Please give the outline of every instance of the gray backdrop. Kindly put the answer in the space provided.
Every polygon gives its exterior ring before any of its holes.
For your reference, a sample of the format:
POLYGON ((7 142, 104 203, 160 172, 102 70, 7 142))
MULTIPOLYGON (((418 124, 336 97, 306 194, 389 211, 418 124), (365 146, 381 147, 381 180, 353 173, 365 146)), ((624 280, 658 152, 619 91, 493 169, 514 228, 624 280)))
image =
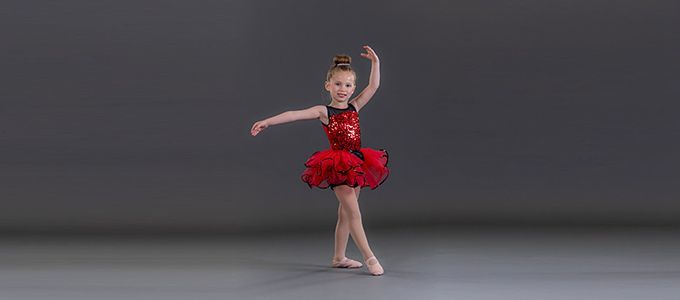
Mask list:
POLYGON ((319 120, 309 120, 270 127, 254 138, 248 132, 255 121, 286 111, 330 103, 322 82, 333 55, 341 53, 352 55, 360 89, 366 85, 371 63, 359 56, 362 44, 372 45, 382 60, 382 84, 374 99, 361 112, 363 146, 388 149, 392 174, 378 190, 363 189, 360 200, 366 223, 373 226, 433 223, 610 223, 663 224, 676 222, 680 216, 678 119, 680 28, 678 1, 342 1, 4 1, 0 18, 1 50, 0 155, 0 230, 7 231, 168 230, 262 230, 334 227, 337 202, 331 190, 311 190, 300 179, 304 161, 315 151, 329 147, 319 120))

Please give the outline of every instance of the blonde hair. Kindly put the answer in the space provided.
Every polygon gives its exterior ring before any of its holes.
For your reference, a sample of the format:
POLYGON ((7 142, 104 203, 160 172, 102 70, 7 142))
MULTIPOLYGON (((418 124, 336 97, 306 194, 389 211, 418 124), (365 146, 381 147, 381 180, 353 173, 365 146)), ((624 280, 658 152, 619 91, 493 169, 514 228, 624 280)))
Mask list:
POLYGON ((351 57, 343 54, 338 54, 333 59, 333 63, 327 73, 326 81, 330 81, 330 80, 336 72, 347 71, 351 72, 354 76, 356 81, 356 74, 350 65, 351 61, 351 57))

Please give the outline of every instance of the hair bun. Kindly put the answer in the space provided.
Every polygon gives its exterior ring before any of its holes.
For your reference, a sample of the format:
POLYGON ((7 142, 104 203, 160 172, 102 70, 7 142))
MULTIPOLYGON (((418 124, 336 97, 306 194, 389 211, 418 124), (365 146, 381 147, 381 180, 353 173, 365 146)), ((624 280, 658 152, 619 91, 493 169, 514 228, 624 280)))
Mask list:
POLYGON ((342 54, 340 55, 336 55, 333 60, 334 65, 343 64, 347 64, 351 63, 351 57, 347 55, 342 54))
POLYGON ((342 72, 346 71, 351 72, 356 81, 356 74, 352 68, 350 64, 351 60, 350 56, 343 54, 338 54, 333 59, 333 65, 331 65, 327 73, 326 77, 326 81, 330 81, 334 74, 338 72, 342 72))

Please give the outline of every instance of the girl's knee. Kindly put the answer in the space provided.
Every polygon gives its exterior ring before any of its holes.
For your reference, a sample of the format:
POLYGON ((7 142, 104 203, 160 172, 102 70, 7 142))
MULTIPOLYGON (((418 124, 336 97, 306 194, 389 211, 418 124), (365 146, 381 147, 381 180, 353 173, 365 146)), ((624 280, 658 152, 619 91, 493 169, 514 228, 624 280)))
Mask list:
POLYGON ((345 209, 344 210, 344 215, 343 219, 350 220, 348 221, 356 220, 360 220, 361 218, 361 214, 359 209, 349 208, 345 209))
POLYGON ((340 208, 340 213, 342 216, 343 220, 351 220, 360 219, 361 215, 360 210, 358 205, 353 205, 349 204, 347 205, 343 205, 341 204, 340 208))

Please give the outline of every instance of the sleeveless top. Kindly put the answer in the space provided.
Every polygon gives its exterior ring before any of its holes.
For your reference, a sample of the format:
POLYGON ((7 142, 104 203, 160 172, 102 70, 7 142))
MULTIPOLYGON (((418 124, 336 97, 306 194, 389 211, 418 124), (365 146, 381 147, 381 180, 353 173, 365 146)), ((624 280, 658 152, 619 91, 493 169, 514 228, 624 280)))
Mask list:
POLYGON ((355 152, 361 149, 361 138, 358 111, 352 103, 348 104, 348 108, 342 109, 335 108, 327 105, 329 124, 322 124, 328 138, 330 144, 330 148, 334 150, 347 150, 351 152, 355 152))

